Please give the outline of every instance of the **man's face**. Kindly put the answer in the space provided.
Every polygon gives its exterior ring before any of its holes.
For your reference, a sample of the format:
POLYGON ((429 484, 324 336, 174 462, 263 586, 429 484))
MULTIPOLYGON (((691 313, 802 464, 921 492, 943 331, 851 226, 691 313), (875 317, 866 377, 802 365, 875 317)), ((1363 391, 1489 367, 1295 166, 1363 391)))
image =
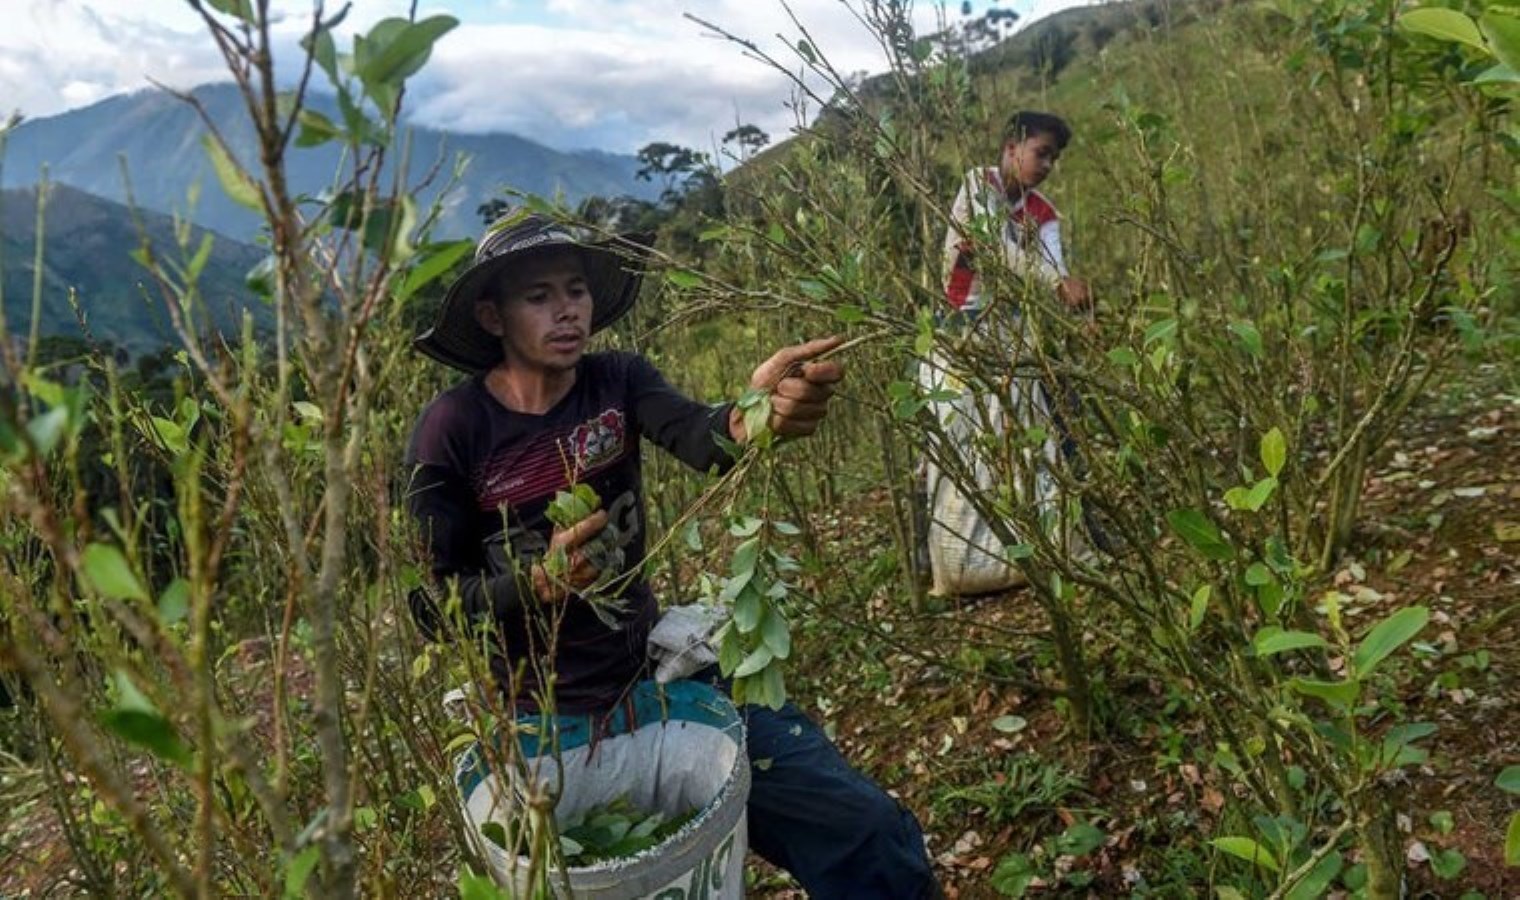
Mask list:
POLYGON ((1035 188, 1048 177, 1061 153, 1054 136, 1044 133, 1033 133, 1019 141, 1009 140, 1003 148, 1000 170, 1004 184, 1009 188, 1020 187, 1027 190, 1035 188))
POLYGON ((503 275, 490 296, 477 303, 476 316, 483 328, 503 338, 504 351, 509 365, 547 372, 560 372, 573 369, 581 357, 589 336, 593 311, 593 301, 579 255, 570 249, 528 257, 503 275))

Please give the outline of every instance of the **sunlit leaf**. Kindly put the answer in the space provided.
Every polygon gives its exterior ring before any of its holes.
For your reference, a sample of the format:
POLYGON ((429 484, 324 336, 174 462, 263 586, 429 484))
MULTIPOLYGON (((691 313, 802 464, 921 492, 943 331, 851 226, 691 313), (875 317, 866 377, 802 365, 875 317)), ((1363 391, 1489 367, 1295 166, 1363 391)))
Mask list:
POLYGON ((1203 585, 1194 592, 1190 602, 1189 625, 1190 630, 1196 631, 1201 625, 1205 618, 1212 589, 1210 585, 1203 585))
POLYGON ((1494 10, 1488 10, 1480 17, 1479 26, 1483 34, 1487 39, 1490 48, 1499 61, 1513 70, 1520 70, 1520 18, 1502 14, 1494 10))
POLYGON ((1237 836, 1213 839, 1209 842, 1222 851, 1275 873, 1281 870, 1279 863, 1270 851, 1249 837, 1237 836))
POLYGON ((296 117, 301 129, 295 140, 295 145, 299 147, 312 147, 344 138, 342 130, 325 115, 315 110, 307 108, 301 110, 296 117))
POLYGON ((1319 635, 1300 631, 1285 631, 1275 626, 1267 626, 1258 631, 1253 640, 1253 646, 1258 656, 1268 656, 1300 649, 1329 647, 1328 643, 1319 635))
POLYGON ((1455 10, 1436 7, 1427 7, 1412 10, 1398 17, 1398 24, 1407 31, 1443 40, 1463 43, 1481 50, 1486 49, 1482 36, 1477 26, 1469 16, 1455 10))
POLYGON ((370 51, 354 73, 367 85, 394 85, 415 73, 426 63, 437 40, 457 26, 460 20, 448 15, 436 15, 414 23, 399 20, 402 27, 396 28, 393 23, 398 20, 383 20, 370 30, 370 51))
POLYGON ((202 143, 211 161, 219 182, 227 196, 235 202, 255 212, 262 212, 261 191, 246 171, 233 161, 222 144, 208 133, 202 138, 202 143))
POLYGON ((1287 446, 1285 437, 1279 428, 1273 427, 1262 437, 1260 445, 1260 456, 1268 475, 1275 477, 1281 473, 1286 461, 1287 446))
POLYGON ((702 282, 702 277, 688 270, 678 269, 672 269, 666 272, 666 278, 668 282, 677 288, 684 289, 690 289, 699 286, 702 282))
POLYGON ((289 860, 285 867, 284 894, 285 898, 297 898, 305 896, 306 884, 320 860, 320 845, 313 844, 306 847, 289 860))
POLYGON ((1409 607, 1395 612, 1376 625, 1359 644, 1354 655, 1354 666, 1358 678, 1363 678, 1370 674, 1382 660, 1411 638, 1425 626, 1429 618, 1429 610, 1424 607, 1409 607))

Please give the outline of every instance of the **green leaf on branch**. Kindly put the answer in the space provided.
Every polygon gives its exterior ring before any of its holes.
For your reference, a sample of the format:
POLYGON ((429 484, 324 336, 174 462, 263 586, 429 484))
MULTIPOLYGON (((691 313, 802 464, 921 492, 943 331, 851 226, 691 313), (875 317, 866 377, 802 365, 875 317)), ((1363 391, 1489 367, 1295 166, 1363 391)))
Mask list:
POLYGON ((733 678, 744 678, 755 674, 764 669, 772 663, 774 656, 768 646, 762 645, 750 653, 733 672, 733 678))
POLYGON ((1148 327, 1143 337, 1143 346, 1147 347, 1158 341, 1168 342, 1175 334, 1178 328, 1178 321, 1174 318, 1167 318, 1154 323, 1148 327))
POLYGON ((1258 656, 1267 656, 1300 649, 1329 647, 1328 643, 1319 635, 1300 631, 1286 631, 1276 626, 1268 626, 1259 630, 1253 639, 1253 647, 1258 656))
POLYGON ((235 202, 255 212, 262 212, 262 202, 260 188, 247 172, 231 159, 223 145, 210 134, 203 135, 202 143, 211 161, 219 182, 227 196, 235 202))
POLYGON ((749 444, 763 448, 768 447, 774 438, 769 425, 773 408, 769 392, 758 391, 750 405, 746 406, 741 398, 740 407, 743 412, 743 422, 749 444))
POLYGON ((219 12, 247 23, 252 23, 254 19, 251 0, 207 0, 208 5, 219 12))
POLYGON ((297 118, 301 129, 295 140, 295 147, 312 147, 344 138, 342 130, 325 115, 315 110, 307 108, 300 111, 297 118))
POLYGON ((1360 693, 1360 683, 1356 681, 1347 681, 1331 682, 1301 678, 1295 678, 1289 681, 1290 687, 1297 692, 1323 701, 1341 711, 1349 710, 1356 702, 1360 693))
POLYGON ((148 600, 148 594, 120 550, 112 545, 93 542, 86 548, 81 559, 84 574, 99 593, 112 599, 148 600))
POLYGON ((144 748, 153 755, 168 762, 187 768, 191 765, 192 757, 170 722, 159 712, 125 672, 119 670, 114 677, 117 699, 115 707, 99 715, 101 726, 131 744, 144 748))
POLYGON ((1238 320, 1229 323, 1228 328, 1240 341, 1249 354, 1253 357, 1260 358, 1263 354, 1263 340, 1259 331, 1253 323, 1245 320, 1238 320))
POLYGON ((1200 627, 1205 618, 1212 589, 1210 585, 1202 585, 1191 595, 1189 618, 1189 629, 1195 631, 1200 627))
POLYGON ((1479 26, 1487 39, 1490 49, 1500 62, 1513 70, 1520 70, 1520 18, 1502 14, 1490 9, 1482 15, 1479 21, 1479 26))
POLYGON ((1268 475, 1275 477, 1281 473, 1286 461, 1287 446, 1285 437, 1279 428, 1274 427, 1262 437, 1260 444, 1260 456, 1268 475))
POLYGON ((175 578, 163 591, 158 601, 158 609, 161 620, 166 624, 174 624, 184 619, 189 609, 189 583, 183 578, 175 578))
POLYGON ((1422 749, 1412 746, 1414 742, 1436 733, 1437 726, 1431 723, 1409 723, 1391 728, 1384 736, 1378 752, 1378 765, 1397 768, 1406 765, 1417 765, 1426 761, 1428 754, 1422 749))
POLYGON ((1505 84, 1520 83, 1520 70, 1515 69, 1501 63, 1488 68, 1473 79, 1473 84, 1481 84, 1500 83, 1505 84))
POLYGON ((1271 852, 1251 838, 1237 836, 1213 839, 1209 842, 1221 851, 1275 873, 1280 872, 1281 866, 1271 852))
POLYGON ((1240 487, 1231 488, 1224 495, 1225 502, 1232 510, 1257 512, 1264 506, 1278 486, 1276 477, 1269 476, 1260 480, 1250 488, 1240 487))
POLYGON ((1300 880, 1285 894, 1285 900, 1319 900, 1324 894, 1343 867, 1343 857, 1339 851, 1333 851, 1322 859, 1300 880))
POLYGON ((746 583, 733 600, 733 622, 738 631, 743 634, 752 633, 758 627, 764 608, 762 593, 751 583, 746 583))
POLYGON ((284 897, 291 900, 305 896, 306 884, 320 859, 320 845, 312 844, 303 849, 290 859, 285 868, 284 897))
POLYGON ((1382 660, 1418 633, 1428 623, 1429 611, 1426 607, 1410 607, 1395 612, 1373 627, 1357 648, 1353 660, 1356 676, 1363 679, 1370 674, 1382 660))
POLYGON ((1477 26, 1469 16, 1455 10, 1433 7, 1414 9, 1398 17, 1398 24, 1407 31, 1443 40, 1463 43, 1480 50, 1487 49, 1477 26))
POLYGON ((425 246, 425 254, 420 261, 406 273, 394 295, 397 302, 404 302, 419 290, 445 274, 460 260, 473 251, 473 242, 465 239, 442 244, 425 246))
POLYGON ((773 608, 767 611, 761 626, 761 637, 765 648, 769 649, 774 657, 779 660, 784 660, 789 657, 791 648, 791 639, 789 626, 784 616, 777 609, 773 608))
POLYGON ((56 448, 68 430, 69 418, 68 409, 58 405, 30 419, 26 424, 26 431, 38 454, 45 458, 56 448))
POLYGON ((398 18, 389 18, 376 23, 362 44, 363 53, 356 52, 355 75, 369 88, 382 85, 396 86, 421 69, 429 57, 436 41, 459 24, 459 20, 450 15, 437 15, 414 23, 398 18))
POLYGON ((1221 533, 1207 517, 1199 511, 1191 509, 1180 509, 1168 513, 1166 519, 1173 531, 1208 560, 1227 561, 1234 558, 1236 552, 1226 541, 1221 533))
POLYGON ((1504 850, 1505 865, 1509 867, 1520 867, 1520 811, 1516 811, 1510 820, 1508 827, 1504 850))
POLYGON ((666 280, 673 286, 679 289, 691 289, 699 286, 702 282, 701 276, 693 272, 682 269, 671 269, 666 272, 666 280))

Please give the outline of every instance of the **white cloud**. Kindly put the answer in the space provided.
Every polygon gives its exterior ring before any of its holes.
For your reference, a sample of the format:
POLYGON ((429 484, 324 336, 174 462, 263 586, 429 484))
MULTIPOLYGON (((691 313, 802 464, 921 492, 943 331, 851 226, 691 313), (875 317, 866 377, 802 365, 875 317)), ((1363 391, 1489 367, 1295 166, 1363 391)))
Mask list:
MULTIPOLYGON (((797 114, 786 106, 793 92, 787 78, 682 15, 688 11, 756 44, 789 67, 801 67, 791 49, 802 33, 778 0, 438 0, 422 3, 419 15, 451 10, 463 23, 442 40, 411 94, 413 116, 423 124, 467 131, 512 131, 558 147, 590 147, 627 152, 654 140, 667 140, 707 149, 738 120, 757 125, 779 139, 795 123, 797 114)), ((36 118, 148 86, 150 78, 179 89, 226 78, 218 54, 185 0, 5 0, 20 5, 0 37, 0 103, 36 118)), ((885 63, 880 47, 851 11, 865 0, 793 0, 791 6, 813 40, 840 72, 879 71, 885 63)), ((275 30, 287 58, 294 59, 296 39, 310 20, 311 0, 273 0, 281 20, 275 30)), ((410 0, 357 0, 341 31, 362 31, 384 16, 405 14, 410 0)), ((921 2, 912 15, 920 33, 936 29, 941 9, 921 2)), ((1074 5, 1076 0, 1026 0, 1010 5, 1024 13, 1074 5)), ((959 2, 950 4, 949 15, 958 16, 959 2)))

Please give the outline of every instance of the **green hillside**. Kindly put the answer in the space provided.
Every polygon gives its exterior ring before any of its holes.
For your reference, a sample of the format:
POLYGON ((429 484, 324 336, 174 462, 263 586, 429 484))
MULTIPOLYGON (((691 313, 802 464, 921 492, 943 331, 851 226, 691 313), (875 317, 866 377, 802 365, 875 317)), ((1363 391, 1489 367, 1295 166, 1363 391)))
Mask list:
MULTIPOLYGON (((87 340, 136 355, 178 345, 162 292, 132 255, 143 241, 130 208, 62 184, 54 184, 46 192, 39 329, 40 335, 87 340)), ((246 275, 265 255, 260 249, 195 227, 182 230, 192 255, 209 236, 212 246, 198 285, 208 321, 199 325, 235 334, 244 309, 250 309, 260 327, 272 319, 266 307, 248 306, 250 295, 243 282, 246 275)), ((31 329, 36 247, 37 195, 35 188, 0 192, 0 264, 2 268, 6 325, 13 338, 24 339, 31 329)), ((143 211, 140 224, 157 254, 183 265, 178 249, 181 231, 169 216, 143 211)))

